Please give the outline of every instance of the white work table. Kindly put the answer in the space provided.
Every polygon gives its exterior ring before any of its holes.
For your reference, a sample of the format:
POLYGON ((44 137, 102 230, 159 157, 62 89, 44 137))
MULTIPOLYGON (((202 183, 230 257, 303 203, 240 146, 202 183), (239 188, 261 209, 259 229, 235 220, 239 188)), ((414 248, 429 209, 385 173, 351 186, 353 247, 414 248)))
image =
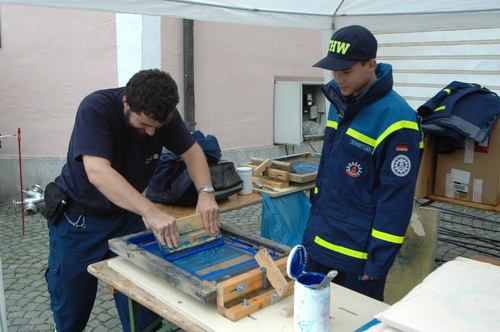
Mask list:
MULTIPOLYGON (((288 297, 249 316, 234 322, 217 313, 216 304, 204 304, 188 295, 166 282, 121 257, 117 257, 90 265, 88 269, 91 274, 102 280, 116 290, 157 313, 164 318, 187 331, 241 332, 246 331, 293 331, 293 315, 287 318, 280 315, 281 309, 293 303, 293 296, 288 297)), ((374 316, 388 308, 388 305, 332 283, 331 292, 331 331, 339 332, 348 331, 352 332, 369 322, 373 320, 374 316)))

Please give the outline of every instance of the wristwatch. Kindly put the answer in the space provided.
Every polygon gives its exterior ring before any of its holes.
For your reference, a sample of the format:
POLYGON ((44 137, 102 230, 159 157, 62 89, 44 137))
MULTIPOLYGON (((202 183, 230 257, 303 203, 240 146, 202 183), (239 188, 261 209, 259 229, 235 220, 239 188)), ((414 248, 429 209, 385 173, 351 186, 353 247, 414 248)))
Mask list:
POLYGON ((215 191, 213 187, 214 186, 208 185, 206 185, 202 187, 198 190, 198 193, 206 192, 209 193, 215 193, 215 191))

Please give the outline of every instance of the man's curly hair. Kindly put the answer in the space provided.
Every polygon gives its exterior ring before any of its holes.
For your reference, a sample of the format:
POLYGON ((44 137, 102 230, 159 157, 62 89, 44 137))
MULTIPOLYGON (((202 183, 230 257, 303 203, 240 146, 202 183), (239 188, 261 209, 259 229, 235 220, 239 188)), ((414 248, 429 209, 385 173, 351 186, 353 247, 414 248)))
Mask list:
POLYGON ((177 85, 170 75, 170 74, 158 69, 153 69, 149 70, 143 70, 138 72, 130 79, 125 88, 125 95, 131 111, 137 113, 142 113, 151 118, 162 123, 166 123, 175 110, 179 100, 177 85))

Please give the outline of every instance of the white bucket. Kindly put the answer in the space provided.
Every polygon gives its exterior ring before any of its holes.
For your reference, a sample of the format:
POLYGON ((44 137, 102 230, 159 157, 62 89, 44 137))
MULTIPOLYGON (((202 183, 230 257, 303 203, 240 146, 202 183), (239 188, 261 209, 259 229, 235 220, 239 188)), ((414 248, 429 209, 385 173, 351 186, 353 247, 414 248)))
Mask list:
POLYGON ((298 332, 325 332, 329 331, 330 323, 330 286, 329 284, 324 288, 320 290, 314 289, 311 285, 319 284, 326 276, 318 273, 305 273, 296 279, 294 289, 294 330, 298 332))
POLYGON ((243 188, 238 192, 238 194, 245 195, 251 194, 253 192, 252 187, 252 181, 253 169, 250 167, 237 167, 236 170, 237 174, 239 175, 243 182, 242 185, 243 188))

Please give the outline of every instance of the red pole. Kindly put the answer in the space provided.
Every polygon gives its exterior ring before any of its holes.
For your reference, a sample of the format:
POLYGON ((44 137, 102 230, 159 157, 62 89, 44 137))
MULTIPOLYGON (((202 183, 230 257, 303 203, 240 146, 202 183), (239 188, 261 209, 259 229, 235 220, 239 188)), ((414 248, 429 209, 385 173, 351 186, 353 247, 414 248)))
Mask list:
POLYGON ((22 235, 24 235, 25 216, 24 209, 24 198, 23 187, 22 168, 21 147, 21 130, 22 129, 18 128, 18 148, 19 164, 20 184, 20 194, 21 202, 22 222, 22 235))

